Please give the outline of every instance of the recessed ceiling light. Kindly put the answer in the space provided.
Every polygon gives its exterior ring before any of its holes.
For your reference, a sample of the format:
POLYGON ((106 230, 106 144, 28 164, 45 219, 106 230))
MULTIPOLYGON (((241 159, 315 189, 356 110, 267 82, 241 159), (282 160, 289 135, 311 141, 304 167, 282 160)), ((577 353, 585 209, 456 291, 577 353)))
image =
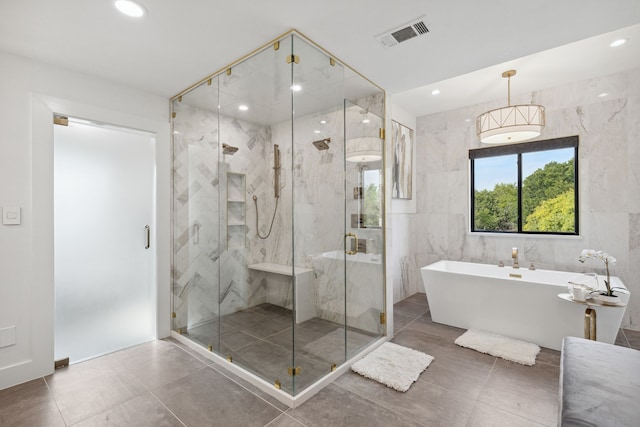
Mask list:
POLYGON ((364 118, 362 121, 362 123, 370 123, 370 119, 368 118, 364 118))
POLYGON ((465 121, 466 122, 468 123, 472 120, 470 118, 466 118, 465 121))
POLYGON ((612 47, 617 47, 621 46, 626 43, 627 39, 619 39, 614 41, 609 45, 612 47))
POLYGON ((314 130, 315 135, 316 134, 320 134, 322 132, 319 130, 314 130))
POLYGON ((301 86, 297 84, 295 84, 291 86, 291 90, 296 92, 301 90, 301 86))
POLYGON ((321 119, 320 124, 325 124, 328 122, 326 120, 322 120, 321 119))
POLYGON ((433 95, 439 95, 441 93, 439 89, 435 89, 430 93, 433 95))
POLYGON ((140 4, 134 1, 130 0, 116 0, 115 3, 115 7, 122 13, 128 16, 133 17, 142 17, 146 12, 145 8, 140 4))
POLYGON ((248 106, 243 104, 244 105, 239 105, 238 109, 241 111, 246 111, 248 110, 248 106))
POLYGON ((602 94, 601 92, 598 96, 599 98, 603 98, 609 95, 607 94, 609 93, 604 92, 602 94))

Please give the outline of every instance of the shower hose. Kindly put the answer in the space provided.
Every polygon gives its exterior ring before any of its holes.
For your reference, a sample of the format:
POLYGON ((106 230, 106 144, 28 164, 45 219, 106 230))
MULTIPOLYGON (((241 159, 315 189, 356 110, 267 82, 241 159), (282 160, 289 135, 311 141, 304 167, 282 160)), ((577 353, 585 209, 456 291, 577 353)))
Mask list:
POLYGON ((273 214, 268 233, 264 236, 261 235, 259 229, 259 219, 258 206, 257 199, 258 199, 256 195, 254 195, 253 198, 254 203, 256 212, 256 232, 259 238, 262 239, 266 239, 270 236, 274 222, 277 209, 278 205, 279 197, 276 197, 276 202, 273 214))

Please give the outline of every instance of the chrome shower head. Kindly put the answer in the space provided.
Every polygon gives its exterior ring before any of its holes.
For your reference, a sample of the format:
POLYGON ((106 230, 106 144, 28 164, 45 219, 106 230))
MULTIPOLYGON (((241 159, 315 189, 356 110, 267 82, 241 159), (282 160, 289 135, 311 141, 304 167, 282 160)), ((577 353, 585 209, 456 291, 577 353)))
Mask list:
POLYGON ((233 155, 238 151, 238 147, 231 146, 225 143, 223 143, 222 146, 223 150, 223 154, 227 155, 233 155))
POLYGON ((325 139, 314 141, 312 144, 319 150, 325 150, 329 149, 329 145, 328 145, 331 141, 331 139, 329 138, 325 138, 325 139))

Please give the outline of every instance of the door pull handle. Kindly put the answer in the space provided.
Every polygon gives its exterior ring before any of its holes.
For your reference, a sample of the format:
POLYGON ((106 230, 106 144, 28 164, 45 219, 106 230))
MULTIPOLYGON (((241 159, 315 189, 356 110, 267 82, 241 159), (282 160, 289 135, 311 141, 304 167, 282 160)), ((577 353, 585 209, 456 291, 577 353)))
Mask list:
POLYGON ((150 247, 150 227, 149 225, 145 225, 145 230, 146 240, 145 249, 149 249, 150 247))
POLYGON ((347 233, 345 236, 345 253, 348 255, 353 255, 357 254, 358 250, 358 238, 356 234, 354 233, 347 233), (355 247, 354 245, 355 250, 347 250, 346 247, 346 239, 349 237, 353 237, 355 242, 355 247))

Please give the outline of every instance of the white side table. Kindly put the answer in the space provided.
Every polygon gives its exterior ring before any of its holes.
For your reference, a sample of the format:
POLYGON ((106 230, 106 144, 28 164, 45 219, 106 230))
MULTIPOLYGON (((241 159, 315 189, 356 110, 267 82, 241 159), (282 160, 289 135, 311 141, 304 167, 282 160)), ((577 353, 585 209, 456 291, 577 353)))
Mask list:
POLYGON ((587 306, 585 311, 584 326, 584 338, 596 341, 596 314, 595 307, 601 306, 612 307, 625 307, 626 303, 605 304, 595 299, 590 298, 585 301, 575 301, 570 293, 562 293, 557 296, 566 301, 587 306))

